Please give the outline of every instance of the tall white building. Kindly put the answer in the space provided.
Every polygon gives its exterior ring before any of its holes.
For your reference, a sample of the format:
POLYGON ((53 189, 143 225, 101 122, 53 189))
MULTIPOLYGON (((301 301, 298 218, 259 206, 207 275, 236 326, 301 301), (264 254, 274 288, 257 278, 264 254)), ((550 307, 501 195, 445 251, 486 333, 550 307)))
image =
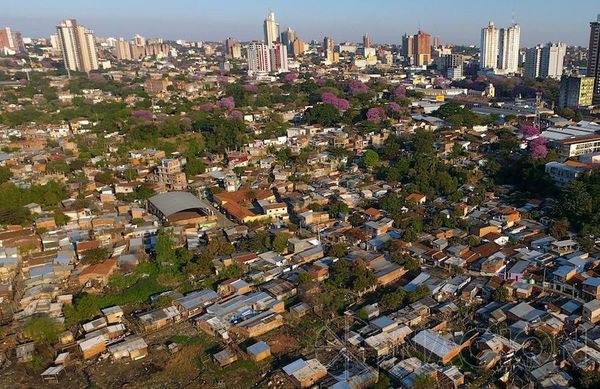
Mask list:
POLYGON ((93 32, 77 24, 76 20, 72 19, 68 19, 57 25, 57 35, 59 44, 63 57, 65 67, 70 70, 84 72, 88 72, 92 70, 97 70, 99 66, 98 61, 94 35, 93 32))
POLYGON ((567 47, 566 43, 559 42, 555 43, 549 43, 545 45, 542 51, 542 55, 540 67, 540 77, 544 78, 548 77, 556 79, 560 79, 563 72, 564 60, 566 53, 567 47))
POLYGON ((487 27, 483 28, 481 34, 480 59, 480 67, 483 69, 491 68, 494 69, 497 67, 498 59, 499 32, 494 23, 490 21, 487 27))
POLYGON ((270 45, 260 42, 253 42, 247 47, 248 65, 248 71, 253 74, 256 73, 288 72, 287 53, 287 47, 280 43, 275 43, 270 45))
POLYGON ((498 68, 504 73, 516 73, 518 70, 519 49, 520 41, 520 27, 518 24, 514 24, 506 29, 500 29, 498 51, 499 49, 498 68))
POLYGON ((557 43, 549 43, 543 46, 539 44, 535 47, 527 49, 524 76, 530 78, 546 78, 548 77, 558 79, 561 77, 563 71, 564 59, 566 52, 566 44, 559 42, 557 43))
POLYGON ((119 38, 115 43, 113 51, 118 60, 125 60, 129 61, 133 60, 133 56, 131 46, 129 41, 123 38, 119 38))
POLYGON ((274 42, 279 40, 279 24, 275 22, 275 17, 274 12, 269 12, 266 19, 264 21, 264 38, 266 44, 271 44, 274 42))
POLYGON ((249 72, 256 73, 266 73, 271 72, 271 63, 270 58, 269 45, 261 42, 251 42, 247 49, 248 64, 248 68, 249 72))

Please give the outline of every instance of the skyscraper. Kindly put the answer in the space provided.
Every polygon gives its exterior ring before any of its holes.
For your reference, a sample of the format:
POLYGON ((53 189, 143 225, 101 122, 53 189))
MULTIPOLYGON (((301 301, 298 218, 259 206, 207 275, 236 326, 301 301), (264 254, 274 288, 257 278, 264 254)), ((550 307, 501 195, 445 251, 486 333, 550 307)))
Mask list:
POLYGON ((410 64, 414 63, 414 55, 413 51, 414 47, 414 39, 413 35, 404 34, 402 38, 402 54, 404 57, 406 63, 410 64))
POLYGON ((327 61, 331 63, 335 62, 334 43, 333 39, 329 37, 324 37, 323 44, 323 54, 327 61))
POLYGON ((23 41, 19 32, 13 31, 10 27, 6 27, 0 30, 0 50, 9 50, 13 52, 23 52, 25 48, 24 49, 23 41))
POLYGON ((594 81, 593 104, 600 104, 600 14, 598 14, 596 22, 590 22, 590 36, 588 52, 587 77, 594 77, 594 81))
POLYGON ((566 56, 567 44, 560 42, 546 44, 542 50, 542 56, 540 66, 540 77, 546 78, 547 77, 558 79, 561 77, 563 70, 565 54, 566 56))
POLYGON ((369 48, 372 46, 372 42, 371 38, 367 32, 363 37, 363 47, 365 48, 369 48))
POLYGON ((490 68, 494 69, 497 67, 498 57, 498 47, 499 39, 498 30, 492 21, 490 21, 487 27, 483 28, 481 34, 480 57, 480 67, 483 69, 490 68))
POLYGON ((126 40, 123 38, 119 38, 115 44, 114 53, 118 60, 132 60, 133 56, 130 43, 126 40))
POLYGON ((519 63, 520 28, 519 24, 513 24, 512 26, 498 30, 491 20, 488 25, 482 29, 481 35, 480 58, 480 67, 483 69, 491 69, 495 72, 508 74, 517 72, 519 63))
POLYGON ((277 42, 272 44, 269 50, 271 66, 271 71, 278 72, 288 72, 287 53, 287 47, 281 43, 277 42))
POLYGON ((300 38, 296 38, 293 43, 292 46, 293 47, 292 52, 294 56, 299 56, 303 55, 305 50, 306 50, 304 41, 300 38))
POLYGON ((261 42, 251 42, 247 49, 248 63, 248 68, 249 72, 255 73, 259 72, 265 73, 271 71, 271 66, 269 49, 269 45, 261 42))
POLYGON ((264 21, 264 38, 266 44, 270 44, 274 42, 279 40, 279 24, 275 22, 275 17, 274 12, 269 12, 266 19, 264 21))
POLYGON ((526 50, 525 59, 524 75, 525 77, 534 79, 540 77, 541 62, 542 56, 542 52, 543 48, 540 44, 532 48, 529 48, 526 50))
POLYGON ((136 34, 133 39, 133 42, 135 46, 139 46, 139 47, 147 45, 146 44, 146 39, 142 36, 138 34, 136 34))
POLYGON ((94 36, 93 32, 77 24, 76 20, 72 19, 68 19, 57 25, 57 34, 65 66, 69 70, 87 72, 98 69, 98 62, 94 36))
POLYGON ((422 31, 418 31, 418 33, 414 36, 413 40, 414 46, 413 53, 414 51, 415 64, 418 66, 426 66, 430 64, 431 60, 431 37, 429 34, 422 31))
POLYGON ((518 70, 518 62, 520 39, 520 27, 517 23, 505 29, 504 28, 500 30, 498 51, 499 50, 498 64, 497 67, 504 73, 516 73, 518 70))
POLYGON ((286 27, 288 28, 282 32, 281 31, 280 42, 286 46, 288 50, 288 52, 292 52, 293 50, 293 42, 295 41, 296 37, 296 32, 292 29, 290 27, 286 27))
POLYGON ((231 37, 228 37, 225 42, 225 46, 226 56, 229 58, 233 59, 237 59, 241 58, 241 46, 239 42, 235 39, 231 37))
POLYGON ((548 77, 557 79, 561 77, 563 68, 564 60, 566 53, 566 44, 560 42, 556 43, 549 43, 543 46, 539 45, 533 48, 526 49, 524 76, 530 78, 544 78, 548 77))
POLYGON ((248 63, 248 69, 249 73, 288 72, 287 55, 287 47, 279 42, 276 42, 270 45, 260 42, 253 42, 247 47, 248 63))

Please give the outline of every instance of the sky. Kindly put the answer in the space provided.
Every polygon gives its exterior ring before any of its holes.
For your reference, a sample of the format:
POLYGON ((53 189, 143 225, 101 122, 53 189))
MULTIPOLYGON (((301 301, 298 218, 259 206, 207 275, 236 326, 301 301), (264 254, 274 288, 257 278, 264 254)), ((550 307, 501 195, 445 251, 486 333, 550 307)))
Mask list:
POLYGON ((468 44, 479 45, 480 31, 491 19, 499 27, 510 25, 514 15, 521 28, 521 47, 552 41, 562 41, 572 45, 588 46, 589 22, 596 19, 596 14, 600 13, 600 3, 596 0, 453 0, 449 1, 435 0, 215 0, 1 0, 0 27, 9 26, 27 37, 47 37, 55 31, 56 24, 63 19, 74 18, 82 25, 95 31, 98 36, 131 37, 136 33, 152 38, 222 41, 229 36, 245 41, 263 38, 262 23, 269 10, 274 11, 281 30, 289 26, 297 31, 298 36, 307 41, 330 35, 336 42, 349 41, 359 42, 367 31, 375 43, 399 43, 404 32, 415 33, 419 29, 440 37, 443 43, 468 44))

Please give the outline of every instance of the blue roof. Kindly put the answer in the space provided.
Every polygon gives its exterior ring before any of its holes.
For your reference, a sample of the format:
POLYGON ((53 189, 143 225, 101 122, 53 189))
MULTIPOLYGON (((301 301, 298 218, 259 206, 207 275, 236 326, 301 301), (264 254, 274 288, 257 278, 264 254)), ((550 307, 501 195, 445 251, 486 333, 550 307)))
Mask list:
POLYGON ((581 307, 583 305, 579 302, 574 300, 571 300, 561 306, 562 309, 566 312, 570 314, 571 314, 581 307))
POLYGON ((587 279, 582 283, 585 285, 591 286, 595 287, 600 286, 600 278, 592 277, 587 279))
POLYGON ((572 266, 568 266, 564 265, 565 266, 560 266, 558 269, 553 272, 553 275, 557 276, 566 277, 570 271, 571 273, 571 271, 576 268, 572 266))
POLYGON ((387 316, 381 316, 369 322, 373 325, 381 329, 385 328, 395 323, 392 319, 387 316))
POLYGON ((248 353, 253 355, 257 355, 265 351, 269 351, 269 347, 267 343, 263 341, 260 341, 248 347, 247 350, 248 353))

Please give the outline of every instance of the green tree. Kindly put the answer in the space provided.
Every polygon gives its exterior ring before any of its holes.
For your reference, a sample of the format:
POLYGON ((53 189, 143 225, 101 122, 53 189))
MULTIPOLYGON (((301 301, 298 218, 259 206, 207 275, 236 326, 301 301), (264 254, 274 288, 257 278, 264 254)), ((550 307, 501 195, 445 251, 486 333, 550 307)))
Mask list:
POLYGON ((194 157, 187 157, 187 162, 185 168, 185 172, 188 178, 191 177, 204 173, 206 169, 206 167, 204 163, 201 159, 194 157))
POLYGON ((332 202, 329 207, 329 213, 331 217, 336 218, 342 216, 340 215, 346 214, 349 212, 349 208, 347 204, 341 201, 337 201, 332 202))
POLYGON ((284 253, 287 248, 289 238, 287 234, 279 233, 278 232, 273 239, 272 245, 272 249, 278 252, 279 253, 284 253))
POLYGON ((492 292, 492 298, 493 300, 498 302, 503 303, 508 301, 508 289, 503 286, 496 289, 492 292))
POLYGON ((53 215, 56 225, 60 226, 64 226, 65 225, 70 221, 70 217, 69 217, 59 210, 55 210, 53 214, 53 215))
POLYGON ((363 155, 362 158, 364 165, 370 168, 378 164, 379 160, 379 156, 378 153, 372 150, 366 150, 363 155))
POLYGON ((336 243, 331 245, 327 251, 327 255, 336 258, 341 258, 345 256, 347 252, 345 245, 341 243, 336 243))
POLYGON ((413 378, 413 389, 436 389, 439 387, 437 381, 433 376, 429 375, 420 375, 413 378))
POLYGON ((10 169, 10 168, 4 166, 0 166, 0 184, 2 184, 10 180, 11 177, 12 179, 13 174, 10 169))
POLYGON ((96 264, 101 262, 108 258, 109 254, 108 249, 101 247, 97 248, 87 249, 83 254, 82 258, 82 262, 86 264, 96 264))
POLYGON ((47 315, 36 315, 38 316, 33 316, 26 320, 24 327, 24 335, 35 341, 42 341, 52 343, 58 339, 59 334, 63 331, 63 327, 61 323, 47 315))
POLYGON ((318 104, 315 106, 307 109, 304 114, 304 118, 307 124, 320 124, 326 127, 330 127, 340 122, 341 117, 337 108, 330 104, 318 104))
POLYGON ((402 289, 398 289, 392 292, 384 294, 381 299, 380 304, 383 311, 395 310, 402 306, 405 300, 406 296, 406 292, 402 289))

